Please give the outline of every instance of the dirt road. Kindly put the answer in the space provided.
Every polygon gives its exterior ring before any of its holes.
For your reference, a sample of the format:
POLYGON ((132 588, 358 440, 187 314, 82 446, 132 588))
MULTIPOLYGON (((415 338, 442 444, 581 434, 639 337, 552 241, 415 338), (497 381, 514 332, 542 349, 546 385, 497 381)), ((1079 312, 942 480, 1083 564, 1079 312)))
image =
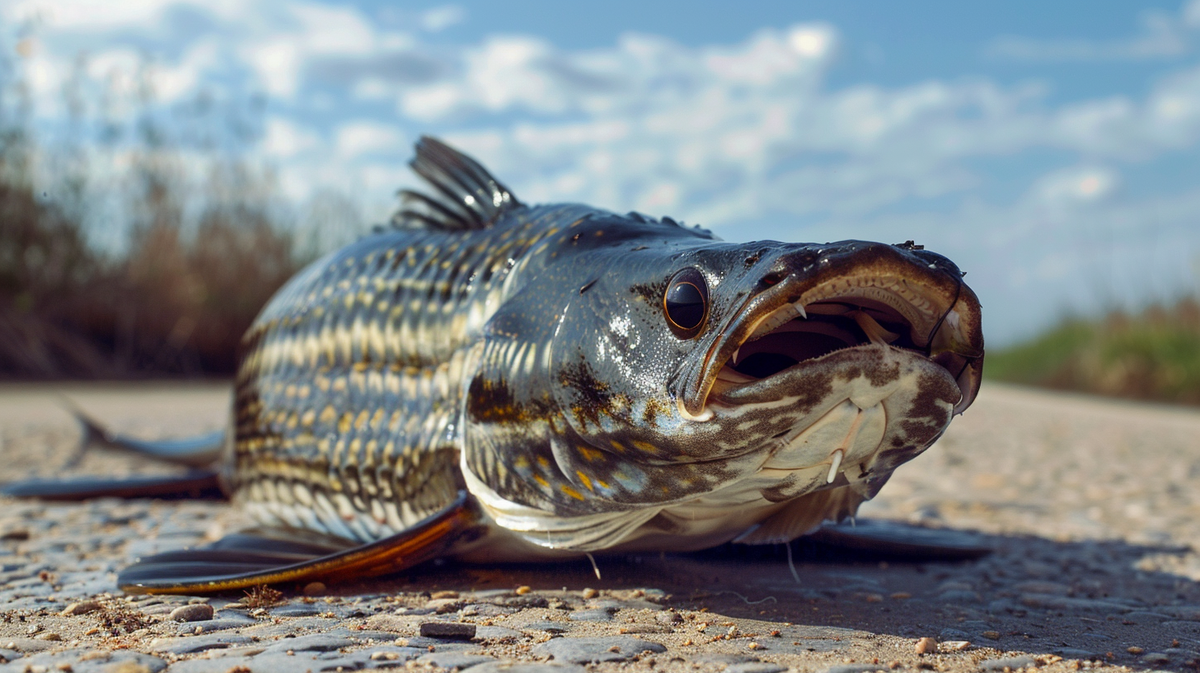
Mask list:
MULTIPOLYGON (((998 670, 1037 666, 1052 670, 1117 667, 1189 671, 1200 666, 1200 471, 1200 413, 986 385, 978 400, 935 447, 899 471, 861 516, 971 532, 996 551, 981 560, 958 563, 909 563, 845 557, 805 543, 794 544, 796 580, 783 547, 719 549, 702 554, 598 558, 599 580, 588 563, 530 566, 433 565, 400 578, 351 586, 290 588, 276 605, 232 596, 190 600, 217 609, 211 618, 179 622, 189 598, 125 597, 113 585, 114 571, 140 554, 203 543, 245 523, 227 504, 100 500, 75 506, 0 500, 0 656, 13 671, 251 671, 353 670, 372 666, 470 668, 472 673, 617 669, 765 673, 788 670, 845 673, 879 669, 998 670), (433 622, 475 632, 421 634, 433 622)), ((121 431, 152 437, 177 436, 223 428, 229 393, 224 385, 142 385, 134 386, 0 386, 0 481, 73 473, 130 473, 164 469, 120 456, 92 453, 67 470, 79 433, 60 406, 63 396, 121 431)), ((193 607, 191 617, 206 617, 207 607, 193 607)))

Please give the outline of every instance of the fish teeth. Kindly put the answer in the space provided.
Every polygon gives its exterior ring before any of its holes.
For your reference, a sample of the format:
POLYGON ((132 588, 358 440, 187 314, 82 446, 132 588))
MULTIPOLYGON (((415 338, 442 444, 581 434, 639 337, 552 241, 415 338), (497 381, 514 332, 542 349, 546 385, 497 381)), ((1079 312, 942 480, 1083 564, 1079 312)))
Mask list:
POLYGON ((878 345, 884 345, 889 344, 899 338, 899 335, 889 331, 881 326, 874 318, 862 310, 852 312, 852 316, 866 335, 870 341, 878 345))
POLYGON ((827 479, 827 483, 831 483, 835 480, 842 461, 844 456, 844 451, 841 449, 836 449, 831 456, 831 467, 827 479))
POLYGON ((737 365, 739 361, 740 347, 734 351, 731 357, 731 362, 733 365, 737 365))

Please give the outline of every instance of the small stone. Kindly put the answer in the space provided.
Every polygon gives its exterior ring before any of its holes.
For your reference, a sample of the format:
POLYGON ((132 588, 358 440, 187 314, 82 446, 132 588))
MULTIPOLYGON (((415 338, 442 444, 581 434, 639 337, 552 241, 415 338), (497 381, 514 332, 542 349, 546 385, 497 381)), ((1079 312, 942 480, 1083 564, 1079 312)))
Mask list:
POLYGON ((1023 668, 1032 668, 1037 666, 1037 662, 1033 657, 1027 656, 1017 656, 984 661, 979 664, 981 669, 989 671, 1005 671, 1006 669, 1012 671, 1023 668))
POLYGON ((22 528, 14 528, 3 531, 0 535, 0 540, 7 541, 26 541, 30 539, 30 533, 28 529, 22 528))
POLYGON ((89 600, 69 604, 60 614, 64 616, 82 615, 103 609, 103 605, 99 601, 89 600))
POLYGON ((1127 652, 1131 654, 1138 655, 1142 654, 1145 650, 1143 648, 1136 646, 1131 646, 1127 648, 1127 652))
POLYGON ((335 652, 341 649, 356 644, 352 639, 329 633, 315 633, 280 640, 266 647, 264 652, 271 652, 290 651, 294 653, 299 652, 335 652))
POLYGON ((670 625, 677 624, 683 621, 683 617, 676 612, 663 611, 655 614, 655 621, 656 621, 662 624, 670 625))
POLYGON ((35 638, 39 640, 55 642, 61 641, 62 637, 58 633, 52 632, 39 633, 35 638))
POLYGON ((913 594, 906 592, 897 592, 890 594, 890 598, 897 600, 906 600, 911 598, 913 594))
POLYGON ((534 590, 530 586, 526 585, 523 585, 518 587, 515 591, 516 595, 522 596, 530 593, 534 590))
POLYGON ((939 650, 945 652, 954 652, 963 651, 970 648, 971 644, 969 641, 963 640, 957 640, 955 641, 945 641, 940 644, 939 650))
POLYGON ((169 613, 168 619, 181 622, 191 622, 212 620, 214 614, 214 610, 212 606, 208 604, 203 603, 199 604, 189 604, 176 608, 169 613))
POLYGON ((567 614, 567 618, 572 621, 597 622, 612 621, 613 617, 611 609, 605 608, 596 608, 598 609, 581 610, 567 614))
POLYGON ((921 655, 935 653, 937 650, 937 640, 931 637, 923 637, 918 639, 915 645, 914 650, 916 654, 921 655))
POLYGON ((1001 636, 999 632, 991 630, 987 631, 983 631, 980 635, 991 640, 999 640, 1001 636))
POLYGON ((584 588, 581 593, 583 598, 587 599, 591 599, 595 598, 599 595, 598 591, 592 588, 584 588))
POLYGON ((566 637, 553 639, 536 646, 534 651, 549 655, 556 660, 579 664, 628 660, 641 653, 648 651, 657 653, 666 652, 666 648, 660 644, 638 639, 628 636, 617 636, 613 637, 581 638, 566 637))
POLYGON ((459 597, 459 592, 452 590, 444 590, 435 592, 431 595, 431 599, 437 600, 442 599, 454 599, 459 597))
POLYGON ((461 640, 470 640, 476 636, 476 624, 445 622, 425 622, 420 625, 419 634, 424 637, 433 638, 461 640))
POLYGON ((1156 652, 1150 652, 1141 657, 1140 661, 1145 664, 1154 665, 1162 665, 1170 662, 1170 657, 1164 653, 1156 652))
POLYGON ((327 586, 324 583, 317 581, 306 583, 302 591, 305 596, 320 596, 325 594, 327 590, 327 586))

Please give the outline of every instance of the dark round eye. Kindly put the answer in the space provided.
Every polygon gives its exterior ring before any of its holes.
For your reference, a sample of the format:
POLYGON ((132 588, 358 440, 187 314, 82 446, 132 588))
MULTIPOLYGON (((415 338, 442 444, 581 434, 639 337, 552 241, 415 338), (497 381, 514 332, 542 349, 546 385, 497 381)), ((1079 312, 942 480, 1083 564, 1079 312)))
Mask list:
POLYGON ((697 334, 704 323, 708 310, 708 289, 703 275, 696 268, 686 268, 676 273, 669 282, 664 297, 664 309, 669 324, 678 337, 691 338, 697 334))

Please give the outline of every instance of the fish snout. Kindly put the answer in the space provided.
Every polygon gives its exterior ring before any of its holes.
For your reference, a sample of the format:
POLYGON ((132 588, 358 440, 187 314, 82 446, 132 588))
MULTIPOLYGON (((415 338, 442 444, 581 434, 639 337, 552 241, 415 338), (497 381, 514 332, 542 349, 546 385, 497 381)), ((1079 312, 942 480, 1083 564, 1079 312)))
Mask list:
POLYGON ((804 367, 838 351, 869 345, 886 346, 922 356, 947 371, 959 386, 961 397, 953 412, 960 413, 975 399, 981 377, 984 351, 980 307, 975 293, 961 280, 963 275, 953 262, 910 241, 896 245, 854 241, 812 245, 783 245, 759 264, 756 294, 743 313, 728 325, 707 364, 711 385, 707 390, 722 395, 742 386, 760 387, 787 370, 804 367))

